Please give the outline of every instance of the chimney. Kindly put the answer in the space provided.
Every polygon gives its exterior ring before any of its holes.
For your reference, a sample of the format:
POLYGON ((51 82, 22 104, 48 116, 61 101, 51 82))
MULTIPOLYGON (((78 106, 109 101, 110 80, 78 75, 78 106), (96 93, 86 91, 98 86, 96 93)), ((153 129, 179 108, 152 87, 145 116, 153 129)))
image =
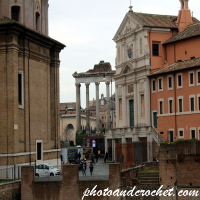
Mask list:
POLYGON ((164 70, 167 70, 168 68, 168 61, 165 61, 164 64, 164 70))
POLYGON ((187 28, 189 24, 190 25, 194 23, 193 22, 190 10, 189 11, 188 1, 190 0, 180 0, 181 6, 181 10, 180 10, 178 15, 177 24, 179 28, 179 32, 181 32, 187 28))

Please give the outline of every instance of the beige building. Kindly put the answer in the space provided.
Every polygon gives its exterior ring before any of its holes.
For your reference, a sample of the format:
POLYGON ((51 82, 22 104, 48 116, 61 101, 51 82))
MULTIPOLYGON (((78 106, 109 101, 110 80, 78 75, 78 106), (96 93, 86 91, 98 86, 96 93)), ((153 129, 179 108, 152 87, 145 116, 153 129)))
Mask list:
POLYGON ((0 156, 0 165, 11 165, 32 162, 36 160, 45 160, 54 159, 58 157, 57 151, 60 147, 59 136, 60 129, 59 108, 59 67, 60 63, 59 56, 59 52, 66 46, 48 36, 48 0, 9 0, 1 0, 0 3, 0 90, 0 156))
MULTIPOLYGON (((76 114, 62 114, 60 117, 60 141, 71 141, 73 140, 75 144, 76 142, 76 131, 77 133, 76 124, 76 114)), ((86 128, 86 117, 85 113, 82 113, 81 116, 81 130, 85 130, 86 128)), ((90 119, 90 130, 94 130, 96 127, 96 118, 90 116, 89 121, 90 119)))

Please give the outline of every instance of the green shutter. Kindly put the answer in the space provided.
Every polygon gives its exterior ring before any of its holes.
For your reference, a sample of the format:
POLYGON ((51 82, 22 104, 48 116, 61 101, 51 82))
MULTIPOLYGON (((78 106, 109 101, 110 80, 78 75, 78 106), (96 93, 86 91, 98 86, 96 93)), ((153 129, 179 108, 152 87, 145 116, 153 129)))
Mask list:
POLYGON ((154 119, 153 124, 156 129, 157 127, 157 112, 154 112, 153 115, 153 121, 154 119))

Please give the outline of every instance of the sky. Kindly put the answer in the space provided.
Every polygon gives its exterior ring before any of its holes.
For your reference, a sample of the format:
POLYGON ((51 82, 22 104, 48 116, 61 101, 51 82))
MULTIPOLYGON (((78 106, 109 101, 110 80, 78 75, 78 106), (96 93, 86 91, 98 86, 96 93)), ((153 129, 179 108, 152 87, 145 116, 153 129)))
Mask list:
MULTIPOLYGON (((130 0, 49 0, 49 36, 66 45, 65 49, 60 52, 60 102, 76 102, 76 95, 75 80, 72 75, 76 70, 77 73, 84 72, 92 68, 102 60, 111 64, 113 70, 115 70, 116 43, 112 40, 122 21, 129 9, 130 4, 130 0)), ((180 0, 133 0, 131 2, 134 12, 150 13, 154 14, 173 15, 178 15, 178 11, 180 10, 180 0)), ((200 0, 189 0, 189 7, 192 13, 193 10, 193 16, 200 20, 200 0)), ((86 86, 81 83, 81 106, 85 109, 86 99, 86 86)), ((90 100, 96 97, 95 87, 94 83, 90 83, 90 100)), ((106 97, 106 87, 105 83, 100 83, 100 95, 103 93, 106 97)), ((115 90, 114 82, 112 85, 112 94, 115 90)))

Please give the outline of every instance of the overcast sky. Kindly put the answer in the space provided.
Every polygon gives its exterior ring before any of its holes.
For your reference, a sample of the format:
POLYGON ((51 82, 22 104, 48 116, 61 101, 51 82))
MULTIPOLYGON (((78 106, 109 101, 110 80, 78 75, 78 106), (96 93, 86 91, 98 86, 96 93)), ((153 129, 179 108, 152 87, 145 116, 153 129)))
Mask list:
MULTIPOLYGON (((76 95, 75 80, 72 75, 76 70, 78 73, 83 72, 94 67, 94 64, 98 64, 100 60, 104 60, 106 62, 110 62, 113 70, 115 70, 115 59, 116 55, 115 42, 112 40, 130 6, 130 0, 49 0, 49 36, 65 44, 66 48, 61 52, 60 57, 61 62, 60 67, 60 102, 76 102, 76 95)), ((132 5, 135 12, 170 15, 177 15, 180 8, 180 0, 132 0, 132 5)), ((200 20, 200 0, 189 0, 189 7, 192 12, 193 10, 193 16, 200 20)), ((85 93, 86 91, 84 83, 81 86, 81 103, 82 107, 85 107, 86 96, 85 93)), ((90 86, 90 100, 96 97, 94 82, 90 86)), ((100 94, 104 93, 106 97, 106 87, 104 83, 100 83, 100 94)), ((114 92, 114 83, 113 85, 113 94, 114 92)))

